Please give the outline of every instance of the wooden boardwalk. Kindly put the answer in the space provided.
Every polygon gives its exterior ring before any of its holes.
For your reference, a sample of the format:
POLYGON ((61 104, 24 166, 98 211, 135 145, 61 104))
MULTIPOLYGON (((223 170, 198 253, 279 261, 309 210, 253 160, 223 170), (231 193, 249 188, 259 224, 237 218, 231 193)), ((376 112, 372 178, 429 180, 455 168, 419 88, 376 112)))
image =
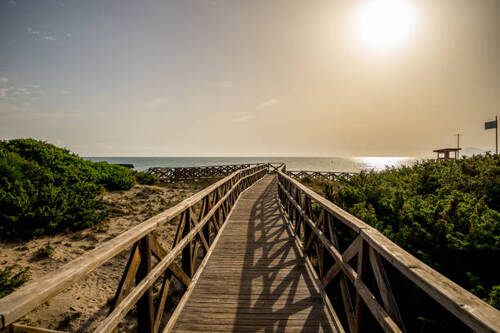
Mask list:
MULTIPOLYGON (((90 274, 110 259, 130 248, 130 255, 107 316, 99 321, 94 333, 112 333, 132 309, 137 309, 137 332, 145 333, 196 332, 367 332, 380 331, 396 333, 407 332, 404 322, 411 323, 417 319, 410 316, 406 290, 392 289, 390 280, 406 277, 411 285, 436 301, 439 311, 445 309, 456 321, 445 319, 446 327, 455 332, 500 333, 500 312, 496 309, 431 268, 398 246, 373 227, 345 211, 287 174, 285 165, 276 166, 268 163, 248 167, 234 172, 174 206, 152 217, 55 270, 0 299, 0 333, 40 332, 63 332, 24 325, 17 322, 26 315, 90 274), (168 321, 164 316, 169 299, 171 279, 175 278, 187 288, 168 321), (168 223, 176 223, 177 231, 167 251, 158 240, 156 231, 168 223), (162 284, 158 293, 154 293, 155 283, 162 284), (401 310, 397 302, 404 298, 401 310)), ((442 312, 437 312, 432 319, 441 325, 442 312)))
POLYGON ((186 302, 178 308, 180 312, 172 332, 335 332, 331 316, 313 276, 306 267, 304 259, 280 211, 277 196, 277 181, 275 175, 267 175, 242 194, 232 211, 204 268, 191 291, 187 294, 186 302))

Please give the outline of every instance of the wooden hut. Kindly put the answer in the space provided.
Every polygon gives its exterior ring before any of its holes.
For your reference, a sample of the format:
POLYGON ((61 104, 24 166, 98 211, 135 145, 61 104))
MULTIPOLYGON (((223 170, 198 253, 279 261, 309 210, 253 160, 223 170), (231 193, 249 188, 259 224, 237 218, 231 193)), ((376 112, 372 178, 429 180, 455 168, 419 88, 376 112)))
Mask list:
POLYGON ((437 160, 448 159, 456 159, 458 158, 458 154, 461 149, 462 148, 441 148, 443 149, 439 149, 432 151, 436 153, 437 153, 437 160), (454 154, 454 156, 453 157, 449 154, 453 152, 454 154))

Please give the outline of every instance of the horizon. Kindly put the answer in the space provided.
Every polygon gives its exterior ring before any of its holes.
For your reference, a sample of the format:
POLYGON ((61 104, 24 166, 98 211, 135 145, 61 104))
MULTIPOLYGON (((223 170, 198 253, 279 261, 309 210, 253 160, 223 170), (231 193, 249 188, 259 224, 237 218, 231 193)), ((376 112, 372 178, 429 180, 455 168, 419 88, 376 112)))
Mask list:
MULTIPOLYGON (((141 155, 85 155, 77 154, 80 156, 86 158, 352 158, 350 159, 359 158, 387 158, 416 159, 420 159, 433 158, 436 152, 432 152, 425 155, 415 156, 405 156, 383 155, 352 155, 350 156, 346 155, 342 156, 338 155, 330 155, 332 156, 325 155, 321 156, 317 155, 243 155, 141 155)), ((473 151, 472 155, 478 154, 491 153, 493 150, 487 150, 476 147, 462 147, 460 151, 460 155, 471 157, 470 152, 473 151)), ((453 147, 445 147, 449 149, 453 147)), ((69 148, 65 147, 63 148, 67 149, 69 148)))
POLYGON ((31 137, 65 147, 82 156, 271 156, 323 156, 327 157, 400 156, 431 157, 433 149, 456 146, 456 134, 460 132, 461 147, 494 151, 494 132, 484 130, 484 123, 495 119, 500 106, 500 2, 493 0, 476 1, 458 0, 396 0, 226 1, 167 1, 163 2, 31 0, 3 0, 0 6, 0 139, 31 137))

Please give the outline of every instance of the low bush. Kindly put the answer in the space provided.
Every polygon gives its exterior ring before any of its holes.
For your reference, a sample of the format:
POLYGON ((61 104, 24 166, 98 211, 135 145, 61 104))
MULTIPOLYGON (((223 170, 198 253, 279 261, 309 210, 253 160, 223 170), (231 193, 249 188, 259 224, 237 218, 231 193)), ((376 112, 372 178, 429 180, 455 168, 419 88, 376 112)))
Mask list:
MULTIPOLYGON (((387 237, 433 268, 500 310, 500 278, 492 269, 500 256, 500 155, 479 155, 458 160, 420 162, 415 165, 388 169, 378 172, 366 171, 337 182, 317 180, 303 182, 331 201, 380 231, 387 237)), ((390 265, 386 266, 405 324, 416 332, 471 332, 461 323, 390 265)), ((346 228, 337 229, 339 242, 346 245, 356 236, 346 228)), ((313 206, 313 213, 319 214, 319 210, 313 206)))
POLYGON ((145 185, 155 185, 159 183, 159 182, 158 178, 154 175, 150 173, 144 172, 136 172, 138 171, 134 172, 134 176, 137 182, 137 183, 145 185))
POLYGON ((8 141, 0 141, 0 221, 0 234, 2 238, 17 237, 34 237, 44 234, 68 230, 79 230, 93 225, 105 218, 102 202, 95 198, 106 189, 111 190, 126 190, 131 188, 138 177, 140 181, 155 182, 150 177, 123 167, 102 162, 96 163, 83 159, 65 149, 60 148, 50 144, 32 139, 17 139, 8 141))
POLYGON ((386 236, 424 262, 497 308, 500 308, 500 282, 499 275, 492 272, 491 267, 500 257, 500 157, 496 155, 477 156, 458 160, 421 162, 415 165, 396 168, 390 168, 380 172, 363 172, 334 186, 329 183, 323 183, 322 194, 327 198, 380 231, 386 236))
POLYGON ((0 298, 1 298, 9 294, 28 280, 30 276, 28 268, 23 269, 16 265, 12 265, 4 268, 0 268, 0 298))

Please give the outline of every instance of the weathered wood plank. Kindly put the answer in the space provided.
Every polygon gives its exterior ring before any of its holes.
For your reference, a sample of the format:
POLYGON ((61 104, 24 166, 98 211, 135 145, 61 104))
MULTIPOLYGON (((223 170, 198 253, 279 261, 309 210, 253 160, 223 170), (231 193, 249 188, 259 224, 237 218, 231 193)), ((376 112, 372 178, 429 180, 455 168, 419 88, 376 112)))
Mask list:
MULTIPOLYGON (((187 287, 191 284, 191 280, 189 277, 176 262, 173 262, 168 268, 175 276, 177 278, 187 287)), ((156 258, 160 260, 164 258, 167 254, 167 251, 163 249, 163 248, 159 243, 155 237, 151 237, 152 252, 155 256, 156 258)))
POLYGON ((64 333, 61 331, 54 330, 43 328, 35 327, 19 324, 11 324, 11 329, 9 333, 64 333))
POLYGON ((221 238, 222 232, 228 224, 223 224, 219 232, 216 236, 212 244, 212 247, 209 248, 206 255, 201 263, 199 268, 194 276, 191 284, 182 298, 168 322, 163 331, 163 333, 170 333, 177 321, 186 303, 193 291, 209 259, 213 252, 213 250, 217 244, 218 240, 221 238))
MULTIPOLYGON (((287 212, 296 211, 314 230, 314 224, 294 198, 297 191, 310 198, 338 220, 349 227, 363 238, 366 243, 424 291, 472 329, 479 332, 500 332, 500 312, 418 260, 388 239, 375 229, 367 224, 346 212, 305 186, 294 180, 280 169, 278 173, 280 190, 280 198, 287 212)), ((334 266, 326 276, 338 273, 338 269, 353 282, 358 292, 381 325, 385 330, 399 329, 392 319, 387 321, 388 314, 379 304, 366 286, 352 269, 339 254, 335 248, 331 247, 328 240, 322 236, 321 231, 317 230, 316 233, 318 238, 339 265, 339 267, 334 266)), ((292 214, 292 219, 297 220, 292 214)))
POLYGON ((162 317, 164 312, 165 305, 168 294, 169 289, 171 282, 171 277, 172 273, 168 271, 165 274, 164 278, 160 292, 160 295, 158 307, 156 313, 154 327, 154 333, 157 333, 161 324, 162 317))
MULTIPOLYGON (((146 172, 153 174, 163 182, 168 182, 166 183, 195 179, 227 176, 234 172, 254 166, 262 165, 257 163, 247 163, 245 164, 221 165, 190 167, 180 167, 176 168, 158 167, 149 168, 146 172)), ((277 170, 278 166, 272 164, 283 164, 276 162, 270 162, 266 164, 266 168, 277 170)))
POLYGON ((114 310, 114 309, 129 292, 132 287, 141 259, 138 247, 138 242, 133 247, 123 275, 118 287, 114 298, 110 306, 109 314, 114 310))
MULTIPOLYGON (((232 187, 225 195, 196 226, 194 226, 188 234, 180 240, 178 244, 173 248, 129 294, 113 312, 99 325, 95 331, 101 333, 106 332, 110 332, 117 326, 119 322, 135 304, 138 300, 152 285, 171 264, 183 249, 188 246, 202 229, 225 199, 231 194, 235 187, 232 187)), ((260 171, 258 171, 246 177, 249 177, 258 175, 260 171)), ((246 178, 242 178, 237 182, 239 183, 246 178)))
POLYGON ((400 313, 388 278, 385 272, 384 266, 382 261, 379 255, 372 249, 374 248, 369 248, 369 258, 376 280, 385 309, 398 325, 404 333, 406 331, 403 322, 402 318, 400 313))
MULTIPOLYGON (((137 310, 138 328, 140 332, 153 333, 154 329, 154 319, 153 300, 152 289, 150 286, 144 293, 137 303, 137 310)), ((146 278, 151 271, 151 248, 150 235, 146 235, 143 239, 140 240, 138 248, 141 259, 136 276, 136 284, 139 284, 142 280, 146 278)))
POLYGON ((252 324, 254 333, 264 327, 271 327, 277 323, 284 323, 287 332, 300 328, 302 332, 315 331, 337 332, 321 295, 319 286, 313 283, 316 278, 310 274, 281 215, 276 197, 276 182, 271 176, 267 176, 241 195, 219 233, 220 237, 204 269, 186 301, 183 310, 176 310, 176 319, 164 332, 200 331, 207 332, 222 330, 231 332, 246 331, 252 324))

